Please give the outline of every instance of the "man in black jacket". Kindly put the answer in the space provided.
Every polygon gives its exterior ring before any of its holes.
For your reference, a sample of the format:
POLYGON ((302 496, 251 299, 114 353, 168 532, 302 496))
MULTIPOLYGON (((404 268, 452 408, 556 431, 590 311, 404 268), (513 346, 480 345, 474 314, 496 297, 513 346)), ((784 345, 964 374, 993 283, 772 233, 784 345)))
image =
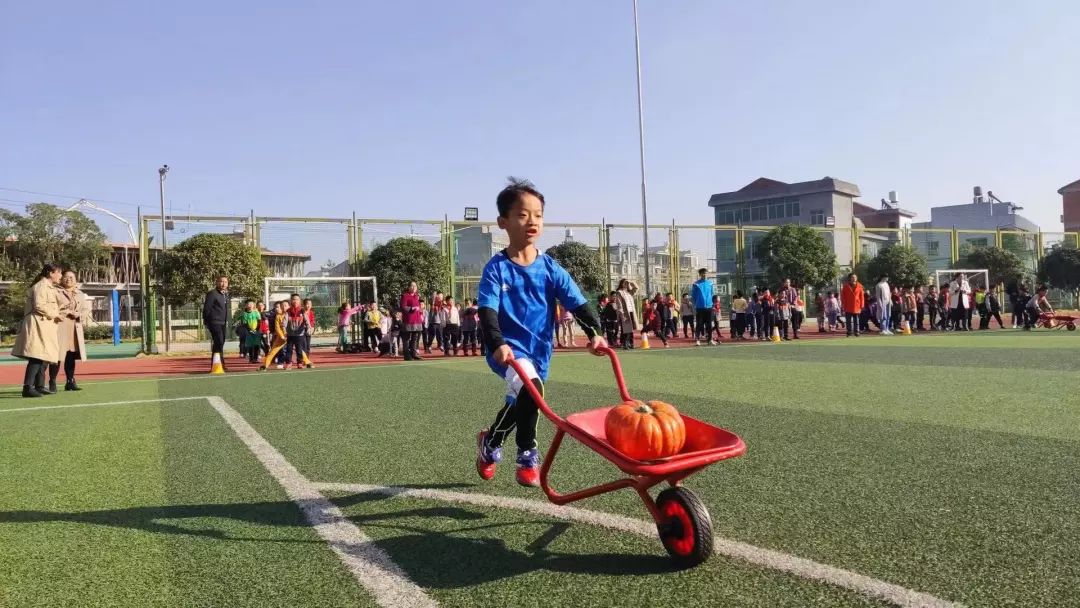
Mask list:
POLYGON ((203 318, 204 324, 211 338, 211 347, 212 355, 217 354, 224 365, 224 347, 227 329, 230 319, 228 286, 230 281, 227 276, 222 276, 217 279, 216 288, 207 293, 203 308, 203 318))

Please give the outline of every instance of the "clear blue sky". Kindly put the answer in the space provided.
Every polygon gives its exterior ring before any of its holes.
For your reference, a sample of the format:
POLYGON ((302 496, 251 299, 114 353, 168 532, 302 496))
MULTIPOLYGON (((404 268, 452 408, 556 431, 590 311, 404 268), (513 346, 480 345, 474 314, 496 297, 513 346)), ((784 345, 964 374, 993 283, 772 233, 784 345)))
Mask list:
MULTIPOLYGON (((458 218, 464 205, 480 205, 482 219, 492 219, 494 196, 507 174, 531 177, 549 197, 549 221, 637 221, 640 217, 632 17, 630 0, 475 2, 242 2, 8 2, 0 30, 0 187, 92 197, 133 216, 135 203, 157 206, 156 167, 169 163, 168 200, 173 212, 337 216, 458 218)), ((651 220, 709 224, 708 195, 737 188, 760 176, 795 182, 830 175, 858 183, 870 204, 894 190, 925 220, 931 205, 966 202, 975 183, 1025 206, 1024 214, 1048 229, 1060 229, 1058 187, 1080 178, 1080 3, 1068 1, 750 2, 640 0, 651 220)), ((18 207, 17 201, 64 200, 3 190, 0 205, 18 207)))

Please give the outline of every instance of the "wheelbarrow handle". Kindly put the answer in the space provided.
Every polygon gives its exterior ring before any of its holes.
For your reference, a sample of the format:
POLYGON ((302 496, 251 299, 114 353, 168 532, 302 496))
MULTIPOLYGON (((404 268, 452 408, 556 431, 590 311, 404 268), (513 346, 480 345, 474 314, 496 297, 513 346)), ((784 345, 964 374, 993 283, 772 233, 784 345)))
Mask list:
MULTIPOLYGON (((512 355, 508 363, 523 380, 523 388, 527 390, 545 416, 554 421, 562 420, 548 405, 539 391, 532 382, 524 381, 528 376, 519 362, 512 355)), ((600 354, 608 356, 611 362, 613 372, 622 401, 632 401, 626 385, 620 362, 615 351, 609 347, 597 349, 600 354)))

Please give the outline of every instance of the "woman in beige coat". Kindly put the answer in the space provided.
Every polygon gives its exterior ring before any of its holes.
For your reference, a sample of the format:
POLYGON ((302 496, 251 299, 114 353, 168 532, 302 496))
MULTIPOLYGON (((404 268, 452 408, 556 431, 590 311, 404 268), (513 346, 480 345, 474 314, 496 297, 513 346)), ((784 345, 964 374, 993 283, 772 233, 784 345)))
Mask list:
POLYGON ((60 267, 46 263, 28 296, 23 319, 11 355, 28 360, 24 378, 23 397, 36 398, 50 393, 43 387, 44 373, 44 366, 59 359, 59 350, 57 326, 63 321, 59 307, 56 285, 61 277, 60 267))
POLYGON ((65 391, 81 391, 75 381, 75 371, 76 361, 86 361, 86 354, 83 321, 90 314, 85 294, 78 289, 75 272, 68 270, 63 273, 58 294, 58 300, 63 321, 58 328, 58 360, 49 364, 49 390, 53 393, 57 392, 57 379, 62 362, 66 380, 65 391))
POLYGON ((614 306, 617 313, 621 336, 621 342, 624 349, 633 349, 634 334, 637 328, 636 309, 634 295, 637 290, 636 284, 626 279, 620 279, 614 302, 614 306))

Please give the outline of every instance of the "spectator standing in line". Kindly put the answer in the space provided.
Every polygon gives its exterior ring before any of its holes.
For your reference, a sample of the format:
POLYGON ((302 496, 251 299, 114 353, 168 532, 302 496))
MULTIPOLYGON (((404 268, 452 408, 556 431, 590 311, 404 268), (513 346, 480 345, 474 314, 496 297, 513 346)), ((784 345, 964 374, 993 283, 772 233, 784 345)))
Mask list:
POLYGON ((303 299, 303 307, 308 323, 303 340, 303 344, 304 352, 308 360, 306 364, 308 368, 314 367, 310 363, 310 358, 312 339, 316 326, 316 317, 312 299, 303 299))
POLYGON ((769 289, 765 289, 762 293, 760 300, 761 316, 762 321, 759 327, 759 339, 764 341, 771 339, 774 327, 776 326, 776 303, 769 289))
POLYGON ((421 360, 418 351, 420 338, 424 330, 424 312, 415 282, 411 282, 406 291, 401 297, 399 305, 402 315, 402 346, 403 356, 406 361, 421 360))
POLYGON ((365 326, 370 348, 372 352, 378 352, 380 343, 383 335, 382 326, 382 321, 383 315, 379 309, 377 303, 373 301, 368 304, 367 309, 363 317, 363 322, 365 326))
POLYGON ((636 284, 626 279, 620 279, 614 300, 622 346, 626 350, 634 349, 634 334, 638 327, 636 308, 634 296, 637 290, 636 284))
POLYGON ((841 290, 841 303, 845 315, 846 335, 859 337, 860 319, 865 304, 864 287, 859 282, 856 274, 850 273, 841 290))
POLYGON ((966 311, 970 307, 969 298, 971 293, 971 289, 965 274, 961 273, 956 273, 949 287, 950 293, 950 308, 952 312, 953 328, 956 331, 967 331, 971 329, 968 323, 970 318, 966 311))
POLYGON ((909 287, 904 289, 905 307, 907 309, 906 318, 910 330, 915 332, 918 307, 918 300, 913 288, 909 287))
POLYGON ((880 321, 881 333, 884 335, 893 335, 890 330, 891 324, 892 293, 889 285, 887 276, 881 276, 875 288, 875 295, 880 307, 880 321))
POLYGON ((619 344, 619 337, 620 335, 618 314, 615 303, 617 297, 617 292, 613 291, 609 295, 600 299, 599 303, 602 325, 608 342, 613 347, 619 344))
POLYGON ((259 331, 259 326, 261 318, 261 314, 256 310, 254 300, 249 299, 245 303, 245 309, 241 319, 247 331, 244 338, 249 363, 257 363, 259 359, 260 349, 262 341, 262 336, 259 331))
POLYGON ((431 307, 427 310, 426 321, 427 325, 424 343, 424 350, 426 354, 431 354, 433 345, 438 350, 445 350, 445 345, 443 342, 443 328, 439 314, 444 303, 443 299, 443 295, 441 291, 436 291, 432 300, 431 307))
POLYGON ((464 303, 464 307, 461 312, 462 352, 464 356, 474 356, 477 354, 476 343, 476 337, 477 318, 478 310, 474 303, 471 299, 465 299, 464 303))
POLYGON ((748 328, 748 334, 750 339, 755 339, 761 326, 761 317, 760 296, 755 288, 748 303, 746 319, 748 328))
POLYGON ((790 325, 794 339, 799 339, 798 331, 801 326, 803 313, 798 310, 798 303, 800 299, 798 289, 794 287, 790 279, 784 279, 780 293, 789 307, 790 319, 790 325))
POLYGON ((211 339, 211 356, 217 354, 220 358, 224 368, 224 348, 227 326, 231 318, 228 292, 229 280, 227 276, 222 276, 217 279, 215 288, 208 292, 204 300, 202 315, 204 324, 211 339))
MULTIPOLYGON (((344 353, 348 352, 350 345, 350 341, 349 330, 351 326, 351 317, 364 308, 363 304, 359 304, 352 306, 350 302, 346 301, 341 303, 338 310, 338 343, 336 351, 340 353, 344 353)), ((363 335, 363 343, 367 345, 368 339, 368 326, 364 322, 363 335)), ((366 321, 366 311, 363 319, 366 321)))
POLYGON ((256 303, 256 309, 260 316, 259 331, 262 337, 262 343, 260 347, 261 351, 261 357, 265 357, 269 353, 270 345, 272 323, 271 322, 270 313, 267 312, 266 305, 262 300, 256 303))
MULTIPOLYGON (((829 333, 835 332, 838 319, 840 315, 840 304, 835 292, 829 292, 822 307, 827 323, 829 333)), ((826 323, 820 321, 823 332, 826 323)))
POLYGON ((667 317, 669 318, 668 324, 666 330, 671 338, 677 337, 678 329, 677 327, 679 314, 679 303, 675 298, 673 293, 669 292, 666 294, 665 301, 666 305, 669 310, 667 317))
POLYGON ((787 301, 786 296, 782 290, 777 301, 777 309, 776 316, 780 329, 781 339, 784 341, 790 341, 789 334, 789 327, 792 317, 791 305, 787 301))
POLYGON ((735 297, 732 302, 731 311, 731 336, 733 340, 745 341, 746 322, 749 305, 741 290, 736 290, 735 297))
POLYGON ((712 282, 707 279, 707 269, 701 267, 698 271, 699 278, 691 287, 691 297, 695 312, 694 318, 695 336, 696 345, 700 346, 702 339, 707 338, 711 344, 711 310, 714 287, 712 282))
POLYGON ((447 296, 439 310, 439 318, 440 324, 443 329, 443 339, 442 344, 444 356, 456 356, 459 347, 460 333, 460 310, 456 305, 452 296, 447 296))
POLYGON ((920 285, 915 288, 916 312, 916 323, 912 330, 916 331, 925 331, 926 305, 924 290, 923 286, 920 285))
POLYGON ((696 335, 694 326, 695 314, 694 305, 688 293, 683 293, 680 305, 680 314, 683 325, 683 331, 684 339, 689 338, 688 332, 696 335))

